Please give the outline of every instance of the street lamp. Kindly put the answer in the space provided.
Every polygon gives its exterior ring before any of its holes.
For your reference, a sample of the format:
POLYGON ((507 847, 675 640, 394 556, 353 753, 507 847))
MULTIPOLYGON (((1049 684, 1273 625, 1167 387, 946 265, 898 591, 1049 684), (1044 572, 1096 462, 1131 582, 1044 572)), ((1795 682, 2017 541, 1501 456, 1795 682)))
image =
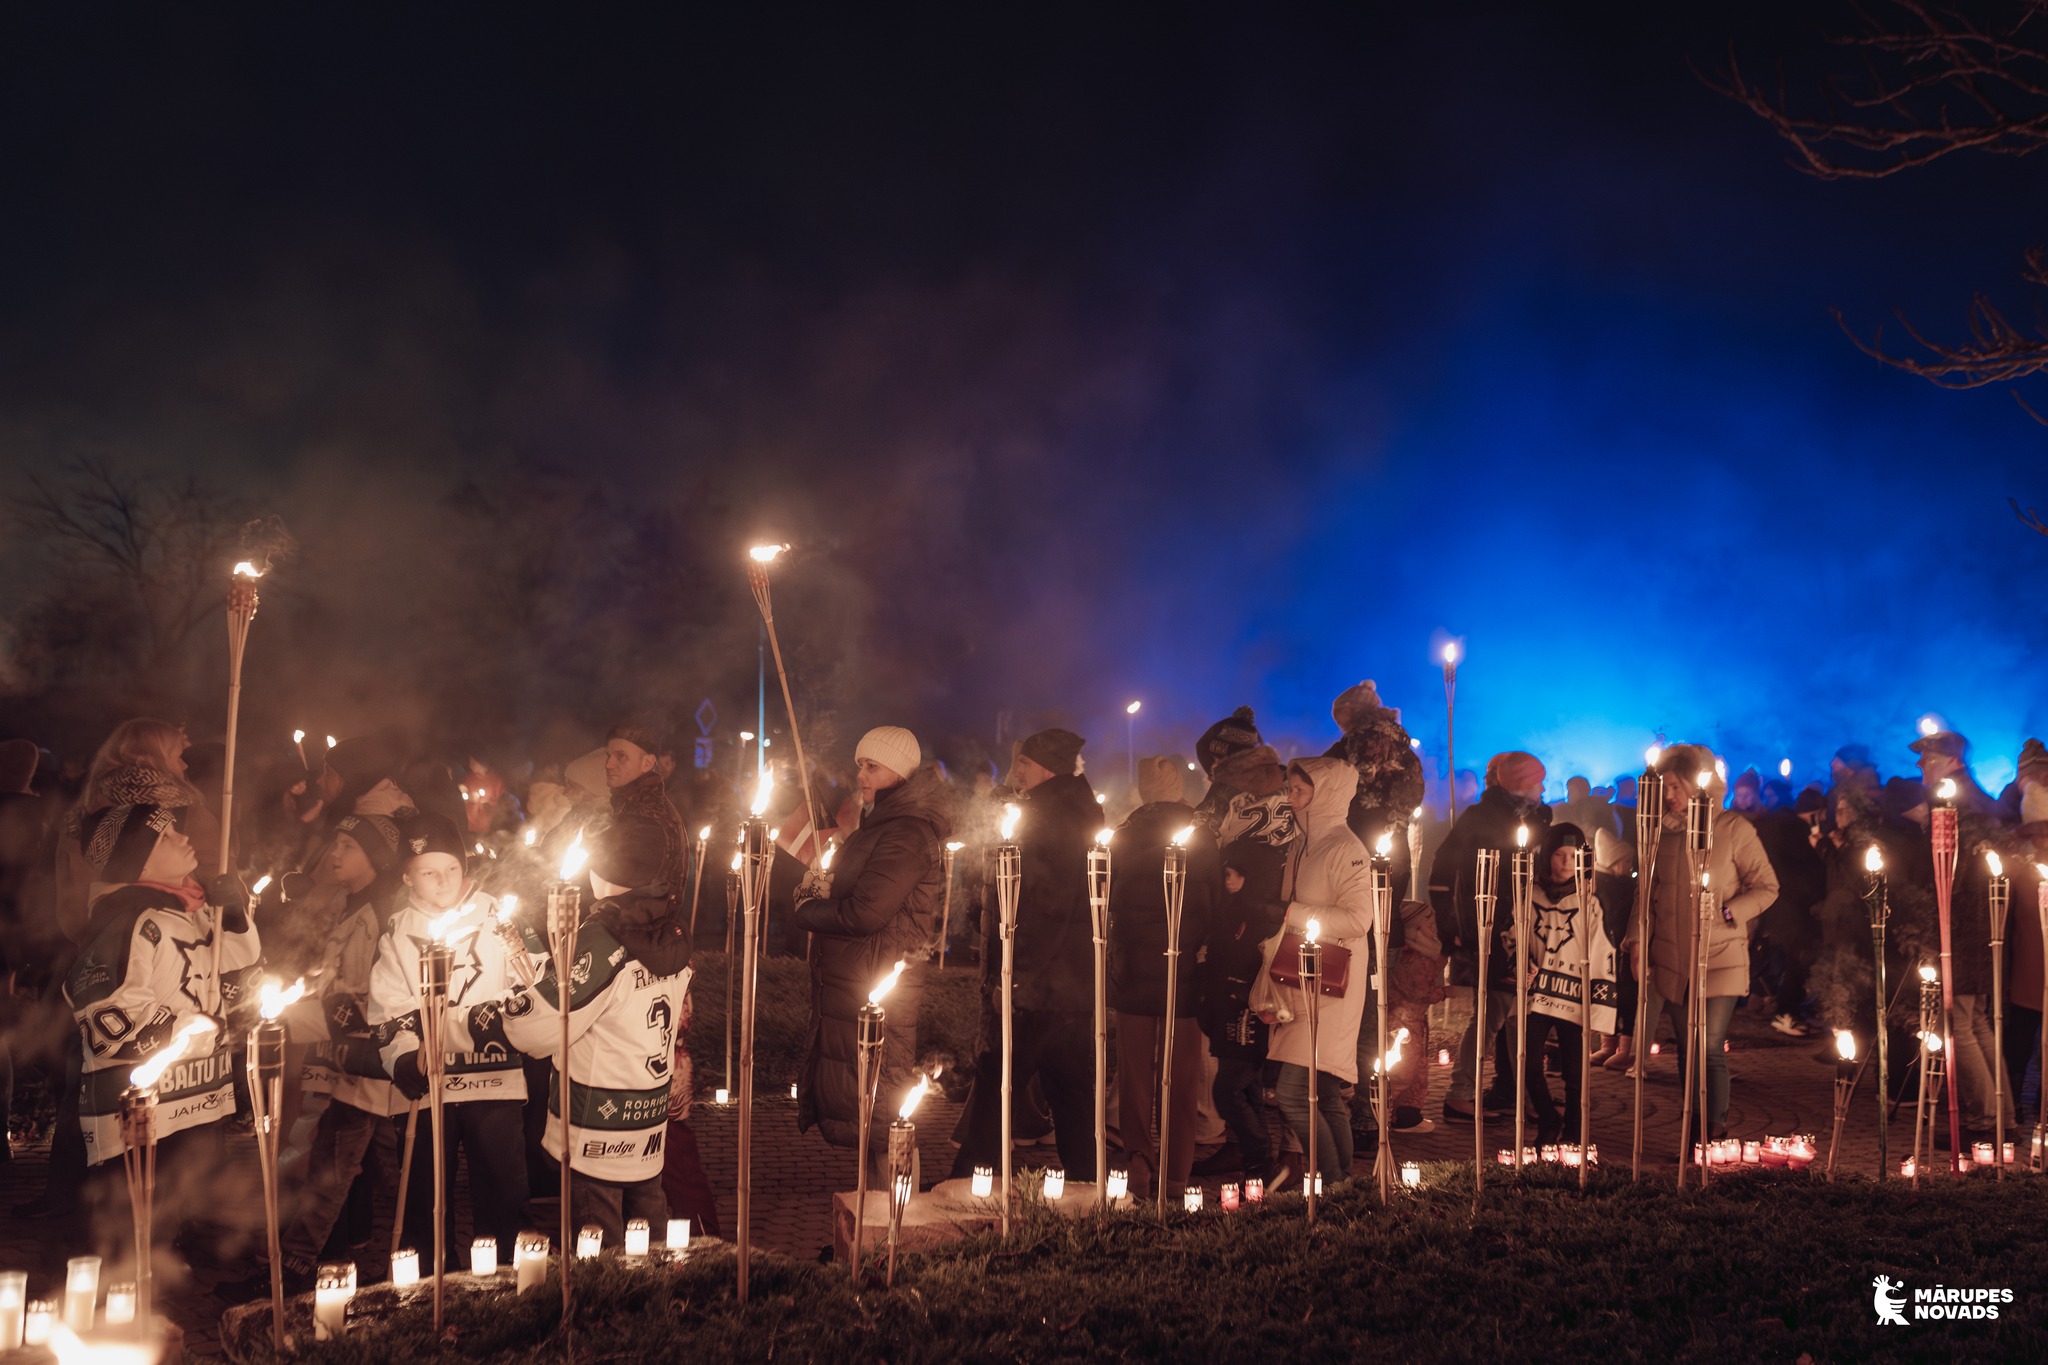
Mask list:
POLYGON ((1133 700, 1125 708, 1127 716, 1127 748, 1129 771, 1129 782, 1134 790, 1137 785, 1135 762, 1135 718, 1142 707, 1142 700, 1133 700))

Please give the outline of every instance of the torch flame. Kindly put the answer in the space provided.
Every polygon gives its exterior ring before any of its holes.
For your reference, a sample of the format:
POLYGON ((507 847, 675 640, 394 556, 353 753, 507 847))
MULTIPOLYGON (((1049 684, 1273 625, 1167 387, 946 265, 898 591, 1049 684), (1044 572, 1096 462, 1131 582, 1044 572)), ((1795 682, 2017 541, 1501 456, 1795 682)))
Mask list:
POLYGON ((1874 844, 1867 849, 1864 862, 1866 871, 1874 874, 1884 871, 1884 861, 1881 849, 1874 844))
POLYGON ((1788 757, 1780 760, 1779 770, 1781 777, 1788 778, 1792 775, 1793 766, 1792 762, 1788 757))
POLYGON ((522 834, 522 843, 529 848, 533 847, 537 844, 538 836, 538 830, 529 826, 522 834))
POLYGON ((218 1026, 210 1016, 197 1015, 181 1027, 157 1054, 132 1070, 130 1083, 138 1088, 147 1090, 155 1086, 168 1068, 187 1052, 191 1043, 201 1035, 215 1030, 218 1026))
POLYGON ((261 896, 274 880, 270 874, 265 874, 254 883, 251 889, 253 895, 261 896))
POLYGON ((1940 731, 1940 723, 1931 713, 1920 718, 1918 725, 1918 731, 1922 737, 1932 736, 1940 731))
POLYGON ((965 845, 962 841, 954 840, 947 842, 945 846, 947 850, 956 853, 964 849, 965 845))
POLYGON ((1173 835, 1171 841, 1174 846, 1185 849, 1195 834, 1195 828, 1192 824, 1183 827, 1173 835))
POLYGON ((825 871, 830 871, 837 849, 836 839, 829 842, 820 858, 819 869, 825 871))
POLYGON ((275 1020, 288 1008, 303 998, 306 993, 305 979, 301 976, 290 988, 280 989, 275 981, 265 981, 260 988, 260 1015, 267 1020, 275 1020))
POLYGON ((478 907, 472 902, 452 909, 430 921, 427 928, 429 938, 436 943, 449 943, 460 937, 465 937, 476 932, 480 925, 469 927, 458 932, 461 922, 476 912, 478 907))
POLYGON ((1382 858, 1390 857, 1392 848, 1392 835, 1390 831, 1383 831, 1375 842, 1375 853, 1382 858))
POLYGON ((1995 878, 2001 878, 2005 877, 2001 856, 1994 850, 1986 850, 1986 858, 1991 874, 1995 878))
POLYGON ((302 729, 294 729, 293 734, 294 743, 298 744, 303 742, 306 732, 302 729))
POLYGON ((1321 932, 1321 926, 1319 920, 1311 918, 1307 922, 1305 936, 1306 942, 1313 943, 1318 942, 1321 932))
POLYGON ((338 741, 335 736, 330 734, 325 737, 326 747, 330 750, 337 746, 338 741))
POLYGON ((1931 1052, 1941 1052, 1944 1042, 1942 1035, 1930 1030, 1923 1035, 1927 1049, 1931 1052))
POLYGON ((1936 968, 1930 964, 1924 964, 1919 967, 1919 974, 1923 982, 1934 982, 1937 978, 1936 968))
POLYGON ((759 818, 764 815, 769 806, 773 791, 774 781, 772 769, 764 769, 757 784, 757 789, 749 810, 754 818, 759 818))
POLYGON ((2048 881, 2048 863, 2035 863, 2037 875, 2044 881, 2048 881))
POLYGON ((1696 784, 1703 793, 1709 787, 1711 778, 1708 770, 1702 769, 1696 775, 1696 784))
POLYGON ((1004 814, 1000 827, 1000 836, 1005 843, 1012 841, 1022 814, 1016 804, 1005 804, 1004 814))
POLYGON ((708 841, 712 832, 712 828, 709 824, 699 829, 698 838, 700 844, 708 841))
POLYGON ((742 854, 737 852, 733 856, 731 864, 731 871, 736 872, 740 872, 742 865, 742 854))
POLYGON ((756 562, 765 565, 771 563, 790 547, 786 544, 765 544, 752 547, 749 551, 750 558, 756 562))
POLYGON ((1529 840, 1529 830, 1525 823, 1517 827, 1516 838, 1518 848, 1526 848, 1529 840))
POLYGON ((899 1110, 899 1117, 906 1121, 910 1119, 930 1087, 931 1081, 929 1075, 920 1075, 918 1082, 906 1095, 905 1099, 899 1110))
POLYGON ((500 925, 509 925, 517 911, 519 901, 516 894, 507 894, 501 898, 495 911, 495 917, 500 925))
POLYGON ((1455 666, 1459 659, 1459 647, 1455 640, 1444 644, 1442 651, 1442 660, 1445 665, 1455 666))
POLYGON ((1856 1038, 1852 1030, 1839 1029, 1834 1033, 1839 1059, 1845 1062, 1852 1062, 1856 1060, 1857 1050, 1856 1038))
POLYGON ((236 563, 232 571, 234 576, 252 579, 258 579, 263 576, 263 571, 250 561, 244 560, 236 563))
POLYGON ((1104 849, 1108 849, 1116 833, 1113 828, 1105 826, 1095 835, 1095 841, 1098 846, 1104 849))
POLYGON ((565 851, 558 868, 559 875, 558 880, 566 882, 574 879, 581 874, 587 863, 587 851, 584 845, 583 831, 579 830, 571 844, 565 851))
POLYGON ((1646 769, 1655 769, 1661 757, 1661 747, 1653 744, 1646 749, 1644 757, 1646 769))
POLYGON ((1957 794, 1957 785, 1952 778, 1943 778, 1938 786, 1936 793, 1937 799, 1944 800, 1953 800, 1957 794))
POLYGON ((879 1005, 895 986, 907 965, 905 960, 899 959, 889 973, 869 993, 868 999, 871 1004, 879 1005))

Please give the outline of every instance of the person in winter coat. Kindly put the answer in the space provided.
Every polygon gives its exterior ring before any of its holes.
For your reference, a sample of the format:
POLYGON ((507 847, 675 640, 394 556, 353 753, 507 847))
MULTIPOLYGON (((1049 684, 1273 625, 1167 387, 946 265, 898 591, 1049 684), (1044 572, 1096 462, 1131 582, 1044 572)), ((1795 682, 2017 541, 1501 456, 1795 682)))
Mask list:
MULTIPOLYGON (((1686 1035, 1685 1020, 1697 918, 1687 843, 1687 805, 1702 773, 1708 778, 1712 847, 1702 863, 1718 910, 1707 924, 1707 970, 1705 983, 1707 1108, 1704 1125, 1709 1138, 1724 1138, 1730 1075, 1723 1045, 1737 1002, 1749 989, 1749 942, 1752 923, 1779 897, 1780 884, 1752 824, 1739 813, 1724 809, 1725 785, 1712 752, 1700 745, 1678 745, 1665 749, 1657 766, 1664 779, 1665 817, 1652 887, 1649 956, 1651 971, 1647 1018, 1638 1022, 1642 1040, 1660 1014, 1669 1016, 1677 1039, 1680 1070, 1691 1041, 1686 1035)), ((1635 926, 1622 951, 1633 952, 1635 926)))
POLYGON ((1194 810, 1185 800, 1184 767, 1169 758, 1153 757, 1139 763, 1140 805, 1117 830, 1113 843, 1116 875, 1111 880, 1108 1000, 1115 1017, 1121 1143, 1129 1161, 1130 1191, 1137 1198, 1149 1197, 1161 1165, 1152 1119, 1161 1095, 1161 1078, 1155 1060, 1162 1047, 1166 1012, 1168 931, 1163 870, 1167 847, 1183 830, 1190 831, 1179 940, 1173 1068, 1172 1150, 1165 1156, 1164 1177, 1170 1200, 1186 1187, 1193 1159, 1197 1105, 1205 1082, 1195 969, 1199 949, 1209 936, 1222 891, 1222 868, 1214 840, 1195 825, 1194 810))
MULTIPOLYGON (((669 1216, 663 1181, 674 1047, 685 1016, 690 948, 678 911, 677 888, 661 881, 667 850, 664 832, 651 821, 622 817, 593 838, 589 868, 595 901, 579 928, 572 954, 569 993, 569 1152, 563 1152, 561 1076, 551 1076, 549 1118, 543 1139, 548 1155, 571 1166, 572 1223, 602 1228, 607 1244, 622 1243, 627 1221, 638 1218, 660 1227, 669 1216)), ((513 1046, 531 1055, 559 1057, 563 989, 551 955, 532 985, 519 984, 502 1000, 477 1003, 469 1012, 470 1033, 485 1038, 498 1027, 513 1046)))
POLYGON ((1346 822, 1357 781, 1357 769, 1343 760, 1325 757, 1299 760, 1287 769, 1288 794, 1302 835, 1291 851, 1283 897, 1287 903, 1284 926, 1288 932, 1305 936, 1310 920, 1317 921, 1327 960, 1331 947, 1351 952, 1349 980, 1341 996, 1324 991, 1314 1007, 1295 989, 1282 994, 1283 1013, 1276 1014, 1269 1052, 1280 1067, 1277 1096, 1282 1112, 1305 1144, 1314 1140, 1319 1172, 1331 1180, 1350 1175, 1353 1143, 1350 1115, 1341 1091, 1358 1080, 1357 1048, 1366 997, 1373 913, 1367 852, 1346 822), (1310 1056, 1308 1009, 1318 1008, 1317 1051, 1310 1056))
MULTIPOLYGON (((1079 766, 1083 738, 1064 729, 1048 729, 1022 740, 1012 771, 1021 818, 1015 836, 1021 852, 1021 876, 1014 945, 1013 1087, 1019 1095, 1036 1075, 1053 1116, 1057 1149, 1069 1181, 1091 1182, 1096 1179, 1093 1130, 1093 975, 1092 922, 1087 893, 1086 855, 1101 824, 1101 811, 1079 766)), ((1001 1153, 1001 1052, 997 1032, 988 1032, 979 1055, 952 1176, 964 1179, 976 1165, 999 1165, 1001 1153)), ((990 966, 983 983, 999 1009, 1000 951, 990 882, 990 966)))
POLYGON ((658 756, 665 744, 663 733, 648 721, 629 721, 613 726, 606 741, 604 770, 614 817, 647 819, 661 829, 665 843, 661 882, 672 887, 686 886, 687 836, 680 816, 667 794, 659 769, 658 756))
POLYGON ((1397 905, 1408 897, 1412 879, 1406 830, 1424 799, 1424 779, 1420 759, 1396 711, 1381 704, 1374 681, 1367 679, 1344 691, 1332 702, 1332 716, 1343 734, 1324 756, 1348 761, 1358 772, 1358 786, 1348 817, 1349 828, 1369 850, 1383 833, 1392 830, 1391 863, 1392 894, 1397 905))
POLYGON ((813 869, 797 887, 796 926, 816 936, 811 971, 811 1017, 807 1051, 798 1086, 799 1130, 815 1125, 835 1147, 857 1147, 859 1134, 857 1063, 858 1010, 899 961, 904 972, 882 1002, 886 1020, 869 1144, 869 1180, 887 1179, 887 1127, 904 1095, 914 1083, 919 1021, 931 940, 936 932, 944 887, 943 847, 951 832, 949 791, 939 768, 923 763, 919 741, 907 728, 887 726, 869 730, 856 747, 856 775, 863 813, 859 825, 840 848, 829 869, 813 869))
POLYGON ((1451 986, 1475 987, 1480 927, 1474 891, 1478 850, 1491 848, 1499 855, 1494 921, 1489 949, 1485 1039, 1470 1025, 1459 1050, 1442 1110, 1446 1122, 1469 1123, 1476 1119, 1468 1107, 1484 1052, 1495 1051, 1495 1076, 1484 1097, 1484 1118, 1495 1118, 1513 1108, 1513 1068, 1508 1046, 1514 1006, 1513 958, 1503 931, 1512 921, 1510 870, 1519 828, 1528 828, 1530 848, 1540 847, 1551 813, 1541 800, 1546 769, 1532 754, 1510 750, 1494 756, 1487 765, 1485 788, 1477 802, 1461 812, 1431 861, 1430 899, 1437 916, 1440 941, 1451 957, 1451 986))
POLYGON ((184 754, 189 745, 183 727, 161 720, 139 718, 124 722, 107 737, 93 759, 80 797, 64 822, 57 869, 58 916, 61 927, 72 942, 82 941, 89 913, 88 892, 95 875, 82 854, 84 825, 93 814, 118 806, 148 805, 169 811, 180 833, 192 844, 200 874, 211 877, 217 868, 222 839, 217 816, 207 807, 198 788, 187 779, 184 754))
POLYGON ((176 810, 142 802, 94 811, 81 828, 83 860, 95 873, 83 946, 65 981, 64 994, 76 1018, 85 1060, 80 1109, 88 1161, 99 1168, 96 1226, 116 1250, 125 1190, 117 1159, 125 1152, 118 1106, 135 1067, 162 1051, 185 1028, 203 1016, 214 1021, 214 1031, 196 1036, 158 1083, 155 1125, 160 1186, 177 1192, 185 1210, 203 1209, 221 1162, 221 1120, 233 1114, 233 1044, 227 1024, 260 957, 260 942, 243 898, 217 885, 218 911, 208 908, 208 894, 194 877, 198 856, 176 824, 176 810), (220 933, 218 979, 214 974, 215 935, 220 933))
POLYGON ((1978 784, 1968 765, 1969 742, 1963 735, 1947 730, 1917 738, 1908 748, 1916 754, 1924 785, 1931 800, 1944 780, 1954 781, 1957 789, 1952 801, 1963 814, 2003 823, 2010 819, 2010 813, 1978 784))
POLYGON ((1389 952, 1393 963, 1388 1024, 1390 1038, 1397 1037, 1401 1028, 1408 1030, 1408 1040, 1391 1072, 1389 1100, 1393 1110, 1392 1125, 1397 1133, 1429 1133, 1436 1126, 1422 1113, 1429 1084, 1429 1066, 1432 1056, 1429 1023, 1430 1008, 1446 996, 1442 973, 1446 960, 1439 947, 1434 911, 1426 902, 1408 901, 1397 905, 1389 952))
POLYGON ((1574 863, 1586 837, 1575 824, 1552 824, 1535 860, 1531 895, 1532 911, 1526 961, 1530 964, 1531 992, 1526 1037, 1528 1102, 1537 1120, 1538 1144, 1554 1144, 1564 1137, 1576 1142, 1581 1123, 1583 1019, 1580 986, 1588 952, 1593 954, 1592 969, 1596 1020, 1612 1008, 1602 1006, 1603 986, 1613 983, 1614 954, 1605 930, 1605 915, 1596 889, 1590 906, 1580 905, 1574 863), (1559 1111, 1544 1074, 1543 1054, 1552 1036, 1557 1037, 1565 1095, 1563 1111, 1559 1111))
MULTIPOLYGON (((445 816, 418 812, 401 825, 400 867, 406 895, 382 938, 371 976, 367 1021, 374 1027, 383 1068, 409 1103, 424 1109, 430 1081, 420 1059, 419 962, 423 948, 439 937, 454 953, 443 1026, 444 1160, 452 1187, 459 1155, 467 1157, 473 1226, 479 1235, 495 1236, 506 1247, 527 1224, 528 1190, 522 1117, 526 1094, 522 1065, 501 1031, 473 1033, 471 1006, 507 996, 521 973, 532 969, 530 956, 518 937, 501 931, 496 901, 467 878, 464 834, 445 816)), ((418 1123, 404 1226, 407 1243, 429 1258, 433 1241, 431 1124, 424 1115, 418 1123)), ((447 1202, 448 1246, 454 1246, 455 1202, 447 1202)))

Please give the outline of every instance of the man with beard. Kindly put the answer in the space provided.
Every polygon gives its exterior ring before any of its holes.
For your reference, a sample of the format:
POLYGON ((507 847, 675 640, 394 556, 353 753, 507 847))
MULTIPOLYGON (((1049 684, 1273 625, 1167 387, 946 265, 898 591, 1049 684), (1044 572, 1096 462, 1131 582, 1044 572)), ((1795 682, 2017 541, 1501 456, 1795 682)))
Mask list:
POLYGON ((661 728, 645 720, 628 720, 611 727, 604 750, 604 771, 614 818, 636 818, 650 821, 662 831, 663 840, 662 883, 672 887, 685 886, 687 840, 681 817, 669 798, 659 768, 659 755, 665 745, 661 728))

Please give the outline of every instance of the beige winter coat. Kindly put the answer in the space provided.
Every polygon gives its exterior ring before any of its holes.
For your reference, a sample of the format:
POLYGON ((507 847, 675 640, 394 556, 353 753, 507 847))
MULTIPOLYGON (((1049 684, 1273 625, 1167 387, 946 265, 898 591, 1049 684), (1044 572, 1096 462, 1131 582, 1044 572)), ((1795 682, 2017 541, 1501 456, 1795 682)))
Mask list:
MULTIPOLYGON (((1713 809, 1712 846, 1703 863, 1719 908, 1705 918, 1708 956, 1705 997, 1740 997, 1749 991, 1749 937, 1752 922, 1778 898, 1779 882, 1753 826, 1736 812, 1722 809, 1726 782, 1717 776, 1708 790, 1713 809)), ((1686 996, 1695 904, 1688 882, 1688 857, 1682 817, 1667 817, 1665 833, 1660 841, 1652 894, 1653 927, 1650 945, 1652 980, 1661 998, 1674 1001, 1686 996)))

